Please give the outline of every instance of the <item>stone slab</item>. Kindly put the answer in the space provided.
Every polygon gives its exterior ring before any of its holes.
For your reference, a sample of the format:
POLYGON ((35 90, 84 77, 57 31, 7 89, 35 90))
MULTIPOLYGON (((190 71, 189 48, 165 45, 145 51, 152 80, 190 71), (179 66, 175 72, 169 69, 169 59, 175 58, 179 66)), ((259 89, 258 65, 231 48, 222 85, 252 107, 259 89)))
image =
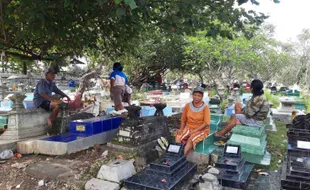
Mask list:
POLYGON ((98 173, 97 178, 119 183, 119 182, 132 176, 137 173, 136 172, 136 171, 132 161, 122 160, 116 160, 101 166, 101 167, 98 173))
POLYGON ((62 142, 43 140, 42 139, 36 141, 37 145, 37 151, 34 151, 37 153, 49 155, 61 155, 73 153, 82 150, 84 150, 96 144, 101 144, 109 142, 116 134, 117 133, 117 129, 106 132, 94 135, 82 138, 82 137, 70 142, 62 142))
POLYGON ((55 159, 50 162, 42 161, 28 165, 28 166, 25 171, 27 174, 38 179, 55 180, 61 180, 65 181, 69 179, 73 179, 75 174, 74 175, 74 171, 70 169, 70 166, 74 164, 76 162, 69 160, 63 160, 55 159))
POLYGON ((0 140, 0 152, 1 152, 8 149, 13 151, 16 150, 16 144, 17 140, 10 140, 12 141, 8 140, 0 140))
POLYGON ((85 185, 85 190, 119 190, 120 186, 119 184, 115 183, 102 180, 94 178, 92 178, 92 179, 88 181, 85 185))
POLYGON ((199 164, 208 164, 210 160, 210 156, 209 154, 205 154, 193 151, 188 155, 187 156, 187 160, 194 163, 199 164))
POLYGON ((37 149, 37 145, 36 141, 39 139, 40 139, 48 137, 49 136, 38 136, 40 137, 31 138, 23 140, 16 142, 16 151, 19 153, 24 155, 25 154, 32 154, 36 152, 38 152, 37 149))
POLYGON ((0 140, 17 140, 25 138, 33 137, 46 134, 47 120, 45 120, 49 117, 50 113, 51 112, 46 112, 45 110, 39 109, 34 109, 28 110, 24 109, 20 109, 20 110, 8 112, 8 127, 6 131, 0 136, 0 140))

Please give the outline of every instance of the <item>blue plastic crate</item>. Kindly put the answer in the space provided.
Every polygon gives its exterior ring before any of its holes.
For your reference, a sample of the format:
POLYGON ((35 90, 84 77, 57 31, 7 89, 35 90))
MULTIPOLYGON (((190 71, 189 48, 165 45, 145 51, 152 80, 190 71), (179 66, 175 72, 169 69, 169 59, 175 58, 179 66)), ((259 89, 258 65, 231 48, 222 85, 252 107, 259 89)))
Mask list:
POLYGON ((92 118, 83 120, 79 120, 71 121, 69 124, 69 129, 70 133, 75 134, 83 134, 90 135, 97 134, 103 132, 102 121, 99 117, 94 117, 96 118, 92 118))
POLYGON ((100 119, 102 123, 102 130, 103 132, 116 129, 119 127, 124 118, 120 117, 105 118, 107 117, 105 116, 101 117, 100 118, 100 119))

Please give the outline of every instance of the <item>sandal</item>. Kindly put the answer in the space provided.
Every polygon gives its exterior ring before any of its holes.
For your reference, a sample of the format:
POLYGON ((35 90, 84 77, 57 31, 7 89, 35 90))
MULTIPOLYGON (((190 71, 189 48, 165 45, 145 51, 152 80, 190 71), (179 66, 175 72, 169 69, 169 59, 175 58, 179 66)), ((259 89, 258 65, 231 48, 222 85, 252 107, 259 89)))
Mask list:
POLYGON ((219 140, 227 140, 227 137, 225 136, 220 136, 215 134, 217 133, 213 133, 214 137, 219 140))

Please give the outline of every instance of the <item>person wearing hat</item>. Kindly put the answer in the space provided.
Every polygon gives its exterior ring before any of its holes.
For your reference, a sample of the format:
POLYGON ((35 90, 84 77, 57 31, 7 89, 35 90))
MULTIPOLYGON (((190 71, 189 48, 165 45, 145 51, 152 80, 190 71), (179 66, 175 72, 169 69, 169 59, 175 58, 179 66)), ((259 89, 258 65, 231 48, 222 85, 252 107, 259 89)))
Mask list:
POLYGON ((59 105, 63 102, 53 97, 52 96, 53 91, 54 93, 66 98, 69 102, 70 100, 69 96, 68 96, 59 89, 57 87, 53 81, 56 77, 56 73, 54 69, 52 68, 48 68, 45 72, 45 79, 41 79, 36 86, 34 93, 34 98, 33 100, 34 104, 37 108, 41 108, 52 112, 51 116, 47 119, 48 126, 51 127, 53 122, 57 116, 60 111, 59 105))
POLYGON ((113 98, 115 111, 123 110, 124 108, 122 104, 122 102, 125 92, 125 87, 127 83, 128 85, 128 79, 126 75, 122 72, 123 68, 123 67, 120 62, 115 62, 113 66, 113 71, 110 75, 109 80, 110 78, 110 93, 112 100, 113 98))
POLYGON ((185 105, 182 115, 181 120, 181 124, 180 129, 176 132, 175 141, 177 143, 185 143, 184 155, 188 155, 191 150, 195 148, 197 143, 204 140, 208 136, 210 132, 210 111, 208 105, 203 101, 204 89, 199 86, 194 89, 193 94, 193 101, 185 105))

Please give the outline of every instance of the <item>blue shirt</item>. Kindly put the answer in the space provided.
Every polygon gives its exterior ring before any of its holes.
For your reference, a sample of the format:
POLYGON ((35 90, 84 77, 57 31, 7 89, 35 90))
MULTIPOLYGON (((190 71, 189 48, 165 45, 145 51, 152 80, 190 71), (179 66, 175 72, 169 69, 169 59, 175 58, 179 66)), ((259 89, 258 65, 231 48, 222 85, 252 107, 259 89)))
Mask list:
POLYGON ((33 102, 36 107, 39 107, 42 103, 42 102, 47 100, 40 96, 40 94, 48 94, 46 95, 51 96, 53 92, 57 94, 62 94, 62 91, 58 89, 56 85, 52 82, 45 79, 41 79, 38 83, 35 89, 34 94, 33 102))
POLYGON ((128 79, 127 77, 122 71, 114 70, 110 75, 109 79, 111 79, 115 80, 114 85, 115 86, 126 86, 124 85, 128 83, 128 79))

